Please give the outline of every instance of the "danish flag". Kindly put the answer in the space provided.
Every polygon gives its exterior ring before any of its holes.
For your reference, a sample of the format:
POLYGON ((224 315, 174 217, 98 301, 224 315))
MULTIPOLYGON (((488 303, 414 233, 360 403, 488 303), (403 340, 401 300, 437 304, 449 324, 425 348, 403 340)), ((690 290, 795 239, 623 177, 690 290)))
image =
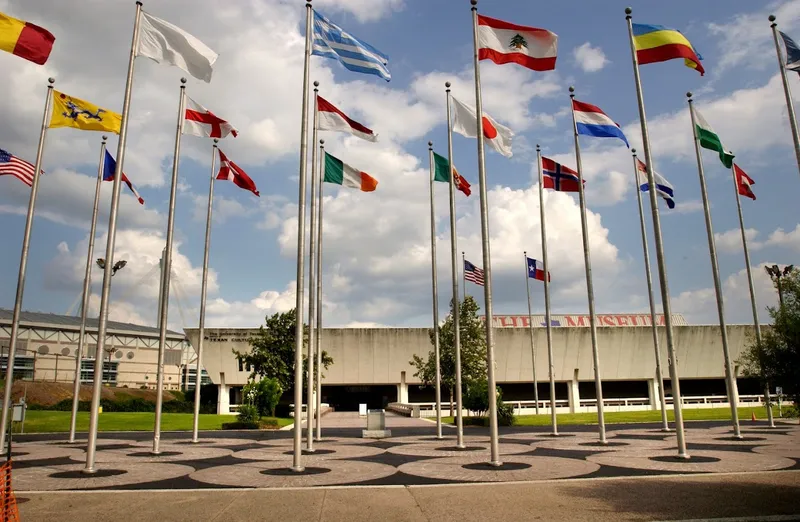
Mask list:
POLYGON ((219 180, 227 180, 231 181, 240 188, 250 191, 260 198, 260 195, 255 184, 249 176, 237 165, 228 159, 226 155, 218 148, 220 163, 220 169, 216 179, 219 180))
POLYGON ((231 124, 217 116, 207 109, 190 98, 186 97, 186 106, 183 134, 201 137, 220 138, 224 138, 230 134, 237 138, 238 132, 231 124))

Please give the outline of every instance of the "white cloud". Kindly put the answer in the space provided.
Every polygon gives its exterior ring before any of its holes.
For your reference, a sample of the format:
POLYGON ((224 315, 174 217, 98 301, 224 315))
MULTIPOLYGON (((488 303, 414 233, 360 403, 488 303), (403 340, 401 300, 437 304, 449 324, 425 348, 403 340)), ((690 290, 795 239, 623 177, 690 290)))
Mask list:
POLYGON ((679 214, 685 214, 690 213, 699 212, 703 210, 703 205, 701 200, 686 200, 684 201, 677 201, 674 209, 668 212, 663 212, 662 215, 679 214))
POLYGON ((596 72, 604 68, 609 62, 604 53, 600 47, 594 47, 588 42, 585 43, 577 47, 573 50, 573 55, 578 66, 585 72, 596 72))
POLYGON ((772 232, 764 243, 764 246, 770 246, 786 248, 800 251, 800 223, 794 228, 796 229, 785 232, 783 228, 779 228, 772 232))
MULTIPOLYGON (((716 245, 719 251, 725 253, 740 253, 742 249, 741 229, 735 228, 722 233, 714 233, 716 245)), ((753 248, 759 248, 755 240, 759 232, 755 229, 747 228, 745 233, 748 243, 748 247, 753 248)))

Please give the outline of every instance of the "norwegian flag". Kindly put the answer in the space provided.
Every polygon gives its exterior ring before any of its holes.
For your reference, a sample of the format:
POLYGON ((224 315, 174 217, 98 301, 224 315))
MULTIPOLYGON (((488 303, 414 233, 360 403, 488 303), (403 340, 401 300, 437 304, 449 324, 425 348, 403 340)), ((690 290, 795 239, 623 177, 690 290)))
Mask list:
POLYGON ((250 191, 260 198, 260 195, 255 184, 249 176, 237 165, 228 159, 226 155, 218 148, 220 163, 220 169, 216 179, 219 180, 227 180, 231 181, 240 188, 250 191))
POLYGON ((756 200, 756 197, 750 186, 756 183, 738 166, 734 162, 734 169, 738 194, 756 200))
POLYGON ((546 157, 542 157, 542 163, 544 187, 564 192, 579 192, 580 188, 580 183, 578 174, 573 170, 554 161, 546 157))
POLYGON ((238 136, 238 132, 230 123, 220 118, 204 107, 187 96, 186 101, 185 119, 183 129, 183 134, 201 137, 220 138, 225 138, 228 134, 232 134, 234 138, 238 136))

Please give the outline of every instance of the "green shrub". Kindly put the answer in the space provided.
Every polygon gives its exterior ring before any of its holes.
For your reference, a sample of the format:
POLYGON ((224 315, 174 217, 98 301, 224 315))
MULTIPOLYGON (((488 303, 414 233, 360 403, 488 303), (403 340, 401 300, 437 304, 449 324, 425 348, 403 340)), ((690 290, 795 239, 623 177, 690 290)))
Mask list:
POLYGON ((488 426, 488 417, 483 417, 467 416, 462 418, 463 425, 468 426, 488 426))
POLYGON ((238 409, 238 421, 241 423, 257 423, 260 417, 259 412, 257 407, 251 404, 241 404, 238 409))
POLYGON ((497 409, 498 425, 503 426, 514 426, 515 420, 513 406, 510 404, 504 403, 502 400, 498 401, 497 409))
POLYGON ((259 429, 259 423, 255 422, 244 422, 236 421, 238 422, 223 423, 221 427, 224 430, 229 430, 252 429, 259 429))
POLYGON ((468 410, 476 413, 480 416, 482 416, 489 410, 488 389, 488 385, 486 380, 474 380, 467 383, 466 392, 463 399, 463 405, 468 410))

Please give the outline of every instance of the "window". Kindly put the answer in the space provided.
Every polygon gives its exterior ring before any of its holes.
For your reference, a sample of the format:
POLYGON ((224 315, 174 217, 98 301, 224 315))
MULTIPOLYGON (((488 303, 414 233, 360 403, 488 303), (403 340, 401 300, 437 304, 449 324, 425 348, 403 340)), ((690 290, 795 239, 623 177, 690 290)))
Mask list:
POLYGON ((243 361, 239 359, 238 362, 239 371, 241 372, 245 371, 249 372, 251 371, 251 367, 250 363, 244 364, 243 365, 243 361))
MULTIPOLYGON (((112 362, 104 361, 103 363, 102 382, 116 384, 117 380, 118 362, 112 362)), ((95 360, 84 360, 81 361, 81 383, 87 384, 91 384, 94 378, 95 360)))
MULTIPOLYGON (((195 386, 196 382, 196 367, 189 367, 187 371, 185 368, 180 377, 185 380, 184 386, 185 385, 187 389, 193 390, 195 386)), ((201 373, 201 386, 211 384, 211 381, 205 369, 203 369, 201 373)))
MULTIPOLYGON (((14 378, 24 380, 34 380, 34 374, 35 358, 32 356, 26 356, 16 355, 14 363, 14 378)), ((7 370, 7 356, 0 357, 0 373, 1 371, 3 376, 7 370)))

